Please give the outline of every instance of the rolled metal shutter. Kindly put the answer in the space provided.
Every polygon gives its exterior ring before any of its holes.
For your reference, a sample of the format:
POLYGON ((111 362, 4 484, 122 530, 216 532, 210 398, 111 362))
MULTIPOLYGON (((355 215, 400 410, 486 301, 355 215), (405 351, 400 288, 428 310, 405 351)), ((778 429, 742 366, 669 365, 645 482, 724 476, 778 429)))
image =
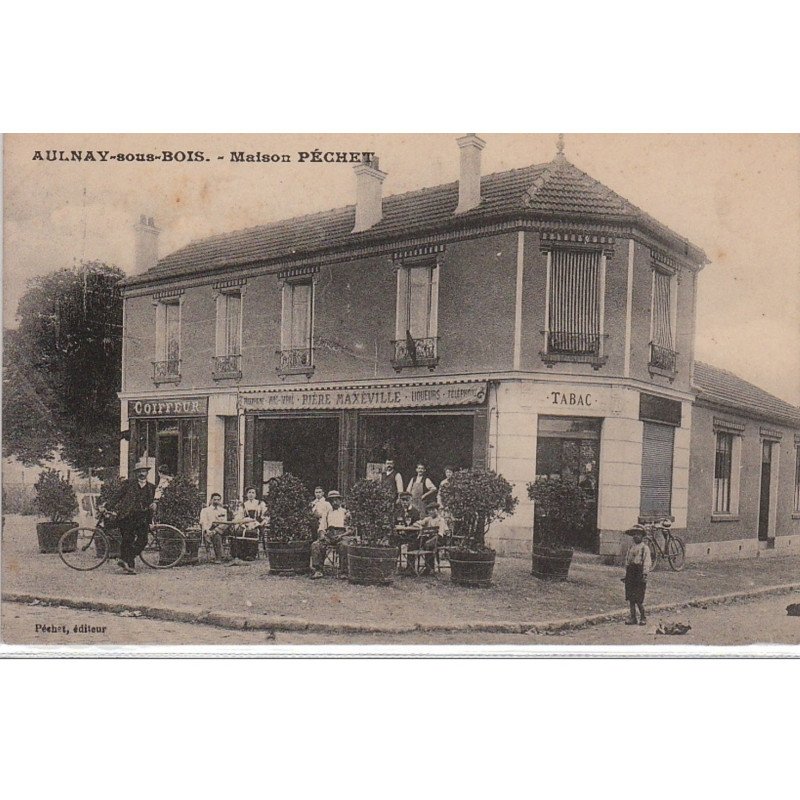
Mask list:
POLYGON ((642 456, 642 474, 640 512, 642 516, 669 516, 671 512, 671 496, 674 441, 674 427, 645 421, 644 426, 642 456))

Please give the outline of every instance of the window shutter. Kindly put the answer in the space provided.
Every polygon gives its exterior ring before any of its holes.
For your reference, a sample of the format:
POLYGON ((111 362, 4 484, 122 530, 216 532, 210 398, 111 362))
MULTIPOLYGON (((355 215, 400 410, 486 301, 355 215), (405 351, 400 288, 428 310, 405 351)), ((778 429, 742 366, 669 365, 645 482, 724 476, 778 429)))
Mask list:
POLYGON ((673 345, 672 329, 671 290, 672 276, 656 270, 654 274, 653 291, 653 344, 671 350, 673 345))
POLYGON ((217 293, 215 300, 216 314, 215 337, 215 355, 221 356, 226 354, 225 343, 225 338, 226 296, 222 293, 217 293))
POLYGON ((261 475, 254 475, 256 422, 255 417, 251 415, 245 415, 245 430, 244 435, 245 439, 244 458, 244 485, 261 485, 261 475))
POLYGON ((474 412, 473 439, 473 447, 472 466, 476 469, 487 469, 488 433, 488 413, 487 409, 479 409, 474 412))
POLYGON ((582 352, 593 352, 597 349, 600 334, 599 279, 599 253, 564 251, 555 251, 552 256, 549 308, 549 327, 553 349, 559 351, 582 352))
POLYGON ((671 496, 674 441, 674 427, 645 422, 643 436, 641 493, 640 512, 643 516, 667 516, 671 514, 671 496))

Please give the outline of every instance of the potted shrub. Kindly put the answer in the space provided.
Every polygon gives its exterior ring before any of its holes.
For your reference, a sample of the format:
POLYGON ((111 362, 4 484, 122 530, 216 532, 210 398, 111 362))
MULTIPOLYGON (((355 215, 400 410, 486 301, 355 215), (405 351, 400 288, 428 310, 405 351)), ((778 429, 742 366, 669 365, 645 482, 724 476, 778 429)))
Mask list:
POLYGON ((397 566, 398 547, 389 543, 394 530, 394 510, 395 500, 393 492, 379 482, 371 480, 362 480, 354 485, 348 493, 346 506, 350 515, 350 520, 355 536, 355 541, 347 547, 349 583, 387 585, 393 582, 397 566))
POLYGON ((270 484, 269 491, 264 499, 269 517, 269 525, 266 538, 266 546, 271 575, 300 575, 309 573, 312 543, 319 521, 311 510, 309 494, 302 481, 289 473, 273 478, 270 484))
MULTIPOLYGON (((178 475, 164 488, 157 507, 157 522, 173 526, 183 532, 186 538, 186 552, 176 566, 193 565, 198 563, 198 553, 201 541, 201 535, 199 527, 199 513, 203 505, 204 498, 197 485, 186 476, 178 475)), ((165 551, 163 555, 164 563, 171 563, 175 558, 176 553, 169 553, 169 538, 161 543, 165 551)))
POLYGON ((485 537, 492 523, 513 514, 518 501, 512 494, 512 486, 503 476, 491 471, 476 469, 456 471, 441 491, 442 503, 452 521, 452 540, 450 549, 451 581, 459 585, 472 586, 487 586, 491 583, 496 552, 485 544, 485 537))
POLYGON ((527 485, 529 497, 535 502, 535 521, 532 550, 532 574, 538 578, 548 580, 566 580, 574 551, 568 543, 570 535, 582 525, 591 500, 586 492, 576 484, 559 478, 542 477, 527 485))
MULTIPOLYGON (((123 478, 105 480, 100 491, 98 502, 98 506, 115 508, 127 481, 123 478)), ((105 527, 105 531, 109 544, 110 553, 108 558, 113 559, 119 558, 120 554, 121 537, 114 518, 106 518, 105 527)), ((101 546, 96 539, 95 547, 101 546)))
POLYGON ((59 540, 64 533, 77 526, 76 522, 72 520, 72 516, 78 509, 76 494, 68 481, 60 476, 56 470, 47 469, 41 473, 34 487, 36 508, 38 513, 50 522, 38 522, 36 528, 40 553, 57 553, 59 540))

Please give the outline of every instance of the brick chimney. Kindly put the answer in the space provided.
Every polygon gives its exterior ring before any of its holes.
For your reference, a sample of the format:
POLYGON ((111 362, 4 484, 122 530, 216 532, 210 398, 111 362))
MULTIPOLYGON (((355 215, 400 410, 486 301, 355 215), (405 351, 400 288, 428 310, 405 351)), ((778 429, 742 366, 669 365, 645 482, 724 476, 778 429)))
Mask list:
POLYGON ((459 214, 475 208, 480 204, 481 160, 481 152, 487 143, 474 134, 468 134, 456 140, 460 150, 459 200, 455 213, 459 214))
POLYGON ((141 274, 155 266, 158 260, 158 238, 160 231, 155 225, 152 217, 141 215, 140 220, 134 227, 135 235, 135 260, 133 274, 141 274))
POLYGON ((382 217, 382 184, 388 174, 380 171, 378 158, 374 157, 371 161, 358 164, 354 167, 356 178, 356 204, 354 233, 367 230, 379 222, 382 217))

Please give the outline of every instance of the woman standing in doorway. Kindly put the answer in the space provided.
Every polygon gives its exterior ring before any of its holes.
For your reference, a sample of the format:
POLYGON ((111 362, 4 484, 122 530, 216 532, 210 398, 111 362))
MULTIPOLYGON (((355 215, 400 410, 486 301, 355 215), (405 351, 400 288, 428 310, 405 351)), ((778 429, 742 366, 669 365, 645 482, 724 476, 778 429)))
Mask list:
POLYGON ((416 475, 409 483, 406 491, 411 495, 411 503, 419 512, 421 517, 425 515, 427 501, 436 494, 437 488, 433 483, 426 475, 426 468, 424 464, 420 463, 416 465, 416 475))

